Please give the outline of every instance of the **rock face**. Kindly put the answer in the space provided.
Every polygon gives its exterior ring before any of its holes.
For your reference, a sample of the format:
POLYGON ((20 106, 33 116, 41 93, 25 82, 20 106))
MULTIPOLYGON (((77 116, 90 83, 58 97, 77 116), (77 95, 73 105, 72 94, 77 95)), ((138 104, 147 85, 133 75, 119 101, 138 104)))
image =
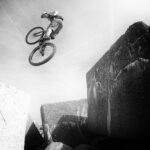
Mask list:
POLYGON ((22 91, 16 88, 11 86, 7 86, 3 84, 1 84, 0 87, 0 149, 7 150, 11 150, 9 149, 16 150, 22 150, 24 149, 24 145, 26 125, 28 115, 29 103, 29 95, 28 95, 22 91))
POLYGON ((108 135, 114 137, 125 138, 146 137, 150 135, 150 116, 149 118, 150 110, 150 39, 149 26, 148 26, 142 22, 137 22, 130 26, 127 30, 124 35, 122 35, 110 49, 91 69, 87 74, 87 81, 88 103, 88 130, 96 134, 101 135, 108 135))
POLYGON ((77 101, 78 100, 73 101, 63 102, 48 104, 43 104, 41 107, 41 115, 42 123, 45 124, 50 124, 48 125, 52 126, 58 123, 59 119, 64 115, 65 115, 82 116, 87 117, 87 101, 86 99, 82 99, 77 101))
POLYGON ((37 150, 41 148, 41 149, 45 146, 45 142, 41 135, 40 134, 36 126, 33 121, 32 122, 26 134, 25 139, 25 143, 24 150, 37 150))
MULTIPOLYGON (((74 140, 74 136, 72 136, 73 134, 69 132, 76 130, 78 131, 79 124, 85 120, 84 118, 87 118, 87 101, 86 99, 82 99, 80 100, 64 102, 49 104, 45 104, 41 106, 41 115, 44 132, 44 136, 46 141, 48 141, 46 134, 45 124, 48 124, 51 133, 53 136, 54 140, 59 142, 63 142, 68 145, 68 141, 72 140, 72 142, 75 142, 74 143, 78 140, 74 141, 73 138, 74 140), (76 124, 72 127, 71 125, 73 124, 71 123, 76 124), (64 128, 66 132, 66 134, 64 134, 64 128), (70 136, 70 137, 68 136, 69 134, 70 133, 70 136), (52 133, 53 131, 54 133, 53 135, 52 133), (55 133, 55 137, 54 139, 54 135, 55 133), (63 134, 60 134, 62 133, 63 131, 63 134), (55 127, 55 132, 54 130, 55 127), (59 132, 57 131, 60 131, 60 133, 59 132), (66 141, 67 138, 68 140, 66 141)), ((78 139, 80 139, 79 137, 78 139)))
POLYGON ((83 144, 78 146, 73 150, 99 150, 89 145, 83 144))
POLYGON ((64 143, 64 144, 68 145, 73 148, 80 144, 85 143, 87 142, 86 133, 87 130, 86 125, 86 118, 80 118, 82 117, 78 118, 77 116, 66 115, 61 118, 56 126, 53 131, 52 134, 53 141, 60 142, 64 143))
POLYGON ((72 148, 67 145, 64 144, 60 142, 53 142, 47 146, 45 150, 74 150, 72 148))
POLYGON ((78 145, 86 142, 85 135, 86 129, 87 109, 87 101, 86 99, 82 99, 80 100, 64 102, 49 104, 45 104, 41 106, 41 113, 42 123, 44 131, 44 138, 47 143, 50 143, 50 141, 48 137, 51 137, 54 142, 61 142, 69 146, 74 148, 75 147, 78 145), (48 129, 48 130, 46 129, 47 127, 48 129))

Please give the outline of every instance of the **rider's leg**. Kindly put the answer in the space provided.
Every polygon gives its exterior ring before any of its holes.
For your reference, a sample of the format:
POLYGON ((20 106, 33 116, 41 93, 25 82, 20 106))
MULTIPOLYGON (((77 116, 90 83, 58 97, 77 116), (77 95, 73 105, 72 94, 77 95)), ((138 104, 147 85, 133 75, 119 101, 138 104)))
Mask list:
POLYGON ((63 26, 62 22, 60 21, 56 22, 58 23, 58 27, 54 30, 52 31, 51 35, 50 35, 53 40, 58 33, 59 33, 63 26))
POLYGON ((52 34, 52 29, 49 27, 48 26, 46 33, 43 38, 45 40, 49 40, 50 38, 51 32, 52 34))
POLYGON ((52 29, 50 28, 48 28, 47 31, 46 36, 49 37, 50 37, 51 33, 52 33, 52 29))

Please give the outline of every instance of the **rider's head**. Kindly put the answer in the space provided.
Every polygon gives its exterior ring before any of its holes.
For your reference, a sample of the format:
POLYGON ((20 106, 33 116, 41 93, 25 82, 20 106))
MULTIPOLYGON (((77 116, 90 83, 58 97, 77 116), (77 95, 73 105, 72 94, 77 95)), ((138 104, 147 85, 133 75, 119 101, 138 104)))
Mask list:
POLYGON ((52 16, 50 17, 57 16, 59 12, 57 11, 53 11, 49 13, 48 12, 44 12, 41 16, 41 18, 50 18, 48 17, 52 16))
POLYGON ((49 13, 51 14, 50 15, 54 16, 58 15, 59 12, 57 11, 53 11, 49 13))
POLYGON ((54 11, 54 14, 55 16, 59 14, 59 12, 58 11, 54 11))

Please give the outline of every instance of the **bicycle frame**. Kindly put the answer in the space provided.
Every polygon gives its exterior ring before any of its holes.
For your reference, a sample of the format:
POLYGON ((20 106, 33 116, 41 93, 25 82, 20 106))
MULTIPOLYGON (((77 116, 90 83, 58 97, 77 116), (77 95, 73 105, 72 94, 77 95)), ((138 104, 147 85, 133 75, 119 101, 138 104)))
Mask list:
MULTIPOLYGON (((42 32, 41 30, 40 32, 34 33, 33 36, 37 37, 41 36, 42 32)), ((45 32, 45 31, 44 30, 44 32, 45 32)))

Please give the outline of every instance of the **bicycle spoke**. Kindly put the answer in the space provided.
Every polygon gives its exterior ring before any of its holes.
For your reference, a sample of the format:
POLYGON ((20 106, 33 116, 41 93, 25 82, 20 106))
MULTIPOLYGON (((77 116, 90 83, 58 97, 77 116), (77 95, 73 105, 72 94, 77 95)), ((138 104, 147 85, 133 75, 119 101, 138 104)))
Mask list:
POLYGON ((34 62, 38 62, 39 60, 39 58, 40 60, 42 56, 39 50, 35 52, 32 58, 33 63, 34 62))
POLYGON ((54 48, 50 47, 46 46, 44 50, 44 54, 46 58, 47 57, 52 53, 53 49, 54 48))
POLYGON ((33 34, 34 37, 38 37, 42 35, 42 31, 38 32, 33 34))
POLYGON ((43 64, 49 61, 54 55, 56 51, 56 48, 54 44, 52 43, 44 43, 44 45, 39 46, 34 49, 31 53, 29 57, 29 61, 31 65, 38 66, 43 64))
POLYGON ((28 32, 28 33, 26 37, 26 42, 29 44, 34 44, 38 42, 40 40, 44 33, 44 31, 42 27, 36 27, 32 29, 28 32))
POLYGON ((42 64, 45 60, 49 60, 52 55, 54 54, 53 47, 49 46, 42 46, 44 47, 40 47, 43 48, 41 52, 40 48, 39 46, 39 49, 35 51, 31 58, 31 62, 34 64, 42 64))

